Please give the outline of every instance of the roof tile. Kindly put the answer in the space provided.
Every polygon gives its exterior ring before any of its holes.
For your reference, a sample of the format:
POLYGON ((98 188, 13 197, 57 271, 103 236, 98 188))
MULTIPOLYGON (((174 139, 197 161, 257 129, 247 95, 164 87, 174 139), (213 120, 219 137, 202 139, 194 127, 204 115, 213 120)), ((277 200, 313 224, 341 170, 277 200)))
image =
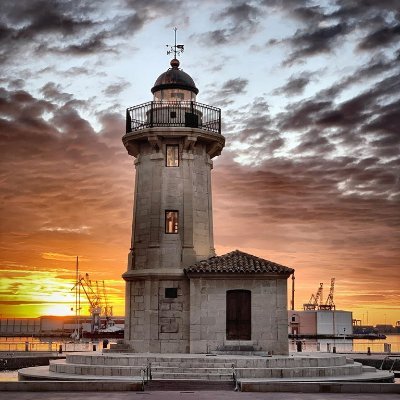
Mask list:
POLYGON ((191 266, 185 268, 185 273, 231 273, 246 274, 269 273, 289 275, 293 273, 294 269, 248 254, 238 250, 236 250, 221 256, 217 256, 198 262, 191 266))

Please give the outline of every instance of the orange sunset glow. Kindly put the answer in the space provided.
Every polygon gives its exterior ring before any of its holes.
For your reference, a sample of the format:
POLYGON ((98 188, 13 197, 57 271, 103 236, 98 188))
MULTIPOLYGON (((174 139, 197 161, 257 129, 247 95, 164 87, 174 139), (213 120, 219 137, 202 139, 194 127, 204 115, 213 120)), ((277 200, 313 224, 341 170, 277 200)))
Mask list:
MULTIPOLYGON (((227 143, 221 155, 215 158, 212 171, 212 194, 215 249, 218 255, 237 249, 295 269, 295 307, 300 310, 323 281, 326 300, 332 276, 336 278, 334 300, 337 310, 348 310, 365 324, 393 324, 400 320, 400 72, 398 60, 400 45, 392 27, 397 8, 388 4, 353 6, 359 11, 346 17, 348 8, 335 2, 300 13, 291 2, 261 2, 239 7, 228 1, 197 4, 198 20, 187 19, 177 31, 186 48, 180 62, 199 87, 198 101, 222 109, 222 131, 227 143)), ((172 27, 194 8, 193 1, 181 2, 126 2, 84 6, 77 3, 45 0, 36 8, 29 2, 6 2, 2 11, 0 110, 0 171, 1 193, 0 226, 0 318, 75 315, 75 260, 78 255, 81 275, 88 273, 93 281, 104 281, 114 316, 124 316, 125 284, 121 276, 126 270, 131 238, 135 176, 134 159, 128 155, 120 139, 125 132, 125 108, 152 100, 151 88, 159 74, 169 68, 170 56, 165 56, 165 45, 172 37, 172 27)), ((82 315, 88 315, 88 304, 82 295, 82 315)), ((291 297, 288 279, 288 305, 291 297)))

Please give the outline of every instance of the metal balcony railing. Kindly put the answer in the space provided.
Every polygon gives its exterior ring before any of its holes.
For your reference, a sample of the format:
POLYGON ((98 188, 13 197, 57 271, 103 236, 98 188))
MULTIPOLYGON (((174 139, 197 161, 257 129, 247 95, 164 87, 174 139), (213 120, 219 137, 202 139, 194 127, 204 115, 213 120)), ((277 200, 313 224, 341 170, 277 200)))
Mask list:
POLYGON ((196 128, 215 133, 221 133, 221 109, 192 101, 151 101, 127 109, 126 114, 126 133, 147 128, 160 127, 189 127, 196 128))

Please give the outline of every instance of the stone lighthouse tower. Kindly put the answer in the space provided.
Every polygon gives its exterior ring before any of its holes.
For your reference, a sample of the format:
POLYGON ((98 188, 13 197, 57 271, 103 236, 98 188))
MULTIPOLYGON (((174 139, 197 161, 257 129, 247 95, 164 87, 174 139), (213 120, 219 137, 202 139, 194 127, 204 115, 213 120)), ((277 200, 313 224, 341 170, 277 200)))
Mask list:
POLYGON ((126 119, 126 133, 123 137, 123 142, 129 154, 133 156, 136 172, 131 247, 128 259, 128 270, 122 275, 126 283, 126 310, 125 341, 134 351, 147 352, 189 352, 190 308, 189 281, 185 275, 184 268, 215 255, 213 236, 211 184, 212 159, 220 154, 226 140, 221 134, 221 109, 196 102, 196 97, 199 91, 191 77, 181 69, 176 54, 180 47, 174 45, 175 58, 171 61, 169 69, 158 77, 152 89, 153 100, 128 109, 126 119))

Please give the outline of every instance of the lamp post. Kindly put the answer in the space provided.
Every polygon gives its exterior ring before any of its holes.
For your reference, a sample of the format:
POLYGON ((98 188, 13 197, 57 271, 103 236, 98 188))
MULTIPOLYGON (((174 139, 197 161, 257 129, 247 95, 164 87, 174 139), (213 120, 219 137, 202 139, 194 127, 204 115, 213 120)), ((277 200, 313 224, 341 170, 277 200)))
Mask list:
POLYGON ((387 330, 386 324, 387 324, 386 314, 384 314, 384 321, 385 319, 384 328, 384 334, 387 330))

